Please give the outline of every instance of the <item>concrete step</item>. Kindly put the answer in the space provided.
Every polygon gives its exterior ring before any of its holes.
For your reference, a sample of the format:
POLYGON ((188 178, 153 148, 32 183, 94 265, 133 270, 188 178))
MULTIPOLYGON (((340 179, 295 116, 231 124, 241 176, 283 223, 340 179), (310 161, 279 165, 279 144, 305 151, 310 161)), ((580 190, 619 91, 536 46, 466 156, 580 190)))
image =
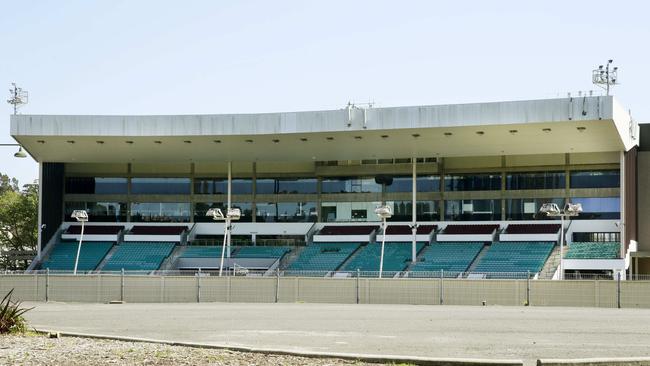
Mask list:
POLYGON ((485 255, 489 249, 491 247, 488 245, 484 245, 480 252, 479 252, 470 265, 466 271, 467 272, 469 273, 473 271, 481 260, 485 255))

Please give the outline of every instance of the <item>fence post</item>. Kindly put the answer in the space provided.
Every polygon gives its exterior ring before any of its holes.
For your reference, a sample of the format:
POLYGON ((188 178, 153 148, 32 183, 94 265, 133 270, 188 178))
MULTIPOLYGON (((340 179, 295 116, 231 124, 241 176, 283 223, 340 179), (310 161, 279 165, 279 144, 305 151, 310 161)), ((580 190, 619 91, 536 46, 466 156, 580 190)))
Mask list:
POLYGON ((444 299, 443 292, 444 288, 443 283, 444 274, 444 270, 441 269, 440 273, 439 292, 439 304, 442 305, 444 304, 444 299))
POLYGON ((527 278, 526 297, 526 306, 530 306, 530 271, 527 271, 527 278))
POLYGON ((275 298, 275 303, 278 303, 279 299, 280 280, 280 273, 279 268, 276 268, 276 279, 275 298))
POLYGON ((46 274, 45 293, 45 302, 48 302, 49 300, 49 277, 50 271, 48 267, 46 270, 46 274))
POLYGON ((198 268, 197 279, 197 303, 200 303, 201 301, 201 268, 198 268))
POLYGON ((359 304, 360 302, 360 270, 361 269, 357 268, 356 273, 356 303, 359 304))
POLYGON ((122 268, 121 271, 120 290, 120 301, 123 302, 125 301, 124 297, 125 289, 125 279, 124 268, 122 268))
POLYGON ((621 306, 621 275, 620 270, 617 274, 617 306, 620 310, 621 306))

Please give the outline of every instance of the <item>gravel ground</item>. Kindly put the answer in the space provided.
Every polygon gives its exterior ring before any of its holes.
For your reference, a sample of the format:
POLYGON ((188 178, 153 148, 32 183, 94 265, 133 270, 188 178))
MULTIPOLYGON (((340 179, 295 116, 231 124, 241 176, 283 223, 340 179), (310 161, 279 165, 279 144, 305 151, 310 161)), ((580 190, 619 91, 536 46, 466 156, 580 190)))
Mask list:
POLYGON ((259 353, 248 353, 214 349, 205 349, 138 342, 132 342, 66 337, 51 339, 41 335, 33 334, 19 336, 15 335, 7 336, 0 336, 0 365, 7 365, 191 365, 318 365, 322 366, 331 365, 373 365, 349 360, 308 358, 283 355, 271 355, 259 353))

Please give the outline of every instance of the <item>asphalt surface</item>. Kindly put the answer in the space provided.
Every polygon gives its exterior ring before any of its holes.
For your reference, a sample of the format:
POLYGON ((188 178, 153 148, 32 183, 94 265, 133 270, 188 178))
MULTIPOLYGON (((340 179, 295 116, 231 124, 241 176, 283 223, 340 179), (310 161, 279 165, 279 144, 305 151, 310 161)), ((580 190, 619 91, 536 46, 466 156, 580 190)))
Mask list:
POLYGON ((160 340, 300 351, 377 354, 435 357, 461 357, 499 359, 520 359, 531 365, 539 358, 576 358, 650 356, 650 309, 619 309, 540 307, 372 305, 212 303, 192 304, 96 304, 25 303, 37 307, 26 315, 31 326, 40 329, 146 338, 160 340))

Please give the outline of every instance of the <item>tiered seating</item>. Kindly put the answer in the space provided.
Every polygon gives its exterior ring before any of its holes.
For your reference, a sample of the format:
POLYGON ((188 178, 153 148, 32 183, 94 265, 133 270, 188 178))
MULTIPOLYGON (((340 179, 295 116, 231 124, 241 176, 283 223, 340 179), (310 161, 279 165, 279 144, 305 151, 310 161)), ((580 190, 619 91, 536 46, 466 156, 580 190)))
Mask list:
POLYGON ((559 224, 509 224, 504 232, 507 234, 555 234, 559 232, 561 225, 559 224))
MULTIPOLYGON (((73 271, 78 245, 78 241, 65 241, 56 243, 49 255, 48 259, 42 263, 41 267, 44 269, 48 268, 54 271, 73 271)), ((115 243, 110 242, 82 242, 77 271, 91 271, 95 269, 110 250, 115 243)))
MULTIPOLYGON (((388 225, 386 232, 387 235, 412 235, 411 227, 408 225, 388 225)), ((433 231, 437 229, 437 225, 419 225, 416 234, 419 235, 428 235, 433 231)))
POLYGON ((233 248, 236 250, 233 256, 237 258, 280 258, 290 251, 290 247, 274 246, 243 246, 233 248))
POLYGON ((158 269, 162 263, 172 252, 177 243, 165 242, 124 242, 118 246, 117 250, 113 254, 103 268, 104 271, 119 271, 122 269, 132 271, 149 271, 158 269))
POLYGON ((379 228, 379 226, 375 225, 344 226, 335 226, 329 225, 323 227, 318 234, 321 235, 370 235, 371 233, 379 228))
POLYGON ((569 249, 565 257, 567 259, 616 259, 620 258, 620 242, 573 242, 569 247, 569 249))
POLYGON ((359 243, 313 243, 305 248, 300 254, 289 266, 286 270, 293 271, 323 271, 327 272, 336 270, 359 246, 359 243))
MULTIPOLYGON (((539 272, 548 258, 555 244, 554 242, 494 242, 475 268, 473 272, 482 273, 493 273, 497 272, 508 273, 524 273, 529 271, 533 274, 539 272)), ((499 276, 490 276, 494 278, 499 276)))
POLYGON ((222 246, 187 246, 183 252, 180 256, 180 258, 212 258, 221 257, 222 250, 222 246))
POLYGON ((131 228, 129 234, 134 235, 180 235, 187 230, 187 226, 152 226, 136 225, 131 228))
MULTIPOLYGON (((423 273, 417 274, 417 272, 435 272, 444 271, 446 276, 456 277, 460 273, 466 271, 484 246, 482 242, 439 242, 426 247, 420 259, 415 265, 410 268, 411 276, 420 277, 423 273)), ((431 273, 426 276, 434 275, 431 273)))
POLYGON ((472 235, 491 234, 500 227, 496 224, 478 224, 480 225, 472 224, 455 224, 453 225, 449 225, 444 229, 443 234, 460 235, 472 235))
MULTIPOLYGON (((385 242, 384 256, 383 271, 390 272, 396 272, 403 271, 409 264, 411 257, 412 243, 400 242, 385 242)), ((355 271, 358 269, 363 272, 375 272, 379 271, 379 265, 381 253, 381 243, 370 243, 361 249, 345 266, 342 270, 351 271, 355 271)), ((424 243, 416 243, 416 251, 419 252, 424 247, 424 243)))
MULTIPOLYGON (((84 234, 95 235, 117 235, 125 227, 123 226, 85 225, 84 230, 84 234)), ((69 226, 65 232, 65 234, 77 235, 81 234, 81 225, 73 225, 69 226)))

